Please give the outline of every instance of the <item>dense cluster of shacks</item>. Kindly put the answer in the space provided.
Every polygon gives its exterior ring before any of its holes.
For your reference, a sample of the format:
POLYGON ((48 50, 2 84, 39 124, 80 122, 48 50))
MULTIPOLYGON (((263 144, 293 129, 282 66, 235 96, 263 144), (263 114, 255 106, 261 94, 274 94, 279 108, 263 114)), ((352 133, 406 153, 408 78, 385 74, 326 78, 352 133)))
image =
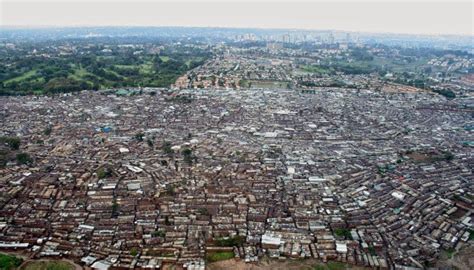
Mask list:
POLYGON ((175 264, 188 269, 204 269, 206 254, 223 251, 233 251, 236 257, 253 264, 265 256, 281 259, 300 258, 316 258, 322 261, 337 261, 360 266, 403 269, 422 268, 432 263, 442 251, 461 247, 469 238, 469 230, 473 230, 473 150, 463 142, 473 140, 470 118, 473 112, 464 104, 425 93, 398 94, 374 91, 326 88, 315 92, 255 90, 230 91, 188 90, 172 91, 143 89, 141 93, 121 96, 111 92, 84 92, 51 97, 44 96, 4 97, 0 98, 1 134, 21 137, 21 150, 31 155, 34 164, 20 166, 11 161, 0 172, 0 250, 25 249, 36 258, 63 257, 94 268, 159 268, 165 264, 175 264), (229 239, 239 235, 245 240, 236 246, 222 247, 215 240, 229 239), (451 159, 428 159, 430 153, 452 153, 451 159), (459 109, 440 110, 445 105, 459 109))

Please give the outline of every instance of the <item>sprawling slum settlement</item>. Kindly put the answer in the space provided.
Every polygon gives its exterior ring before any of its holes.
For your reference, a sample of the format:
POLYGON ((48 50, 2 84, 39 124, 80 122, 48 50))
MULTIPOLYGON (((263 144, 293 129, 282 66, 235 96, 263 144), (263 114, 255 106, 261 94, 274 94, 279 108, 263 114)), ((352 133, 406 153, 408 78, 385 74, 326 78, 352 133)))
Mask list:
MULTIPOLYGON (((174 90, 155 89, 88 92, 50 96, 0 97, 1 136, 17 136, 21 141, 18 151, 27 155, 26 163, 8 159, 0 171, 0 250, 26 250, 36 258, 63 257, 84 265, 99 268, 160 268, 167 263, 190 269, 204 269, 208 254, 226 252, 248 263, 258 262, 263 256, 282 259, 309 258, 384 269, 410 267, 421 268, 434 261, 443 250, 454 249, 467 242, 473 227, 473 157, 472 108, 458 100, 447 101, 444 97, 425 92, 405 93, 349 89, 324 88, 310 91, 260 89, 232 91, 212 90, 174 90)), ((10 151, 7 144, 0 146, 2 151, 10 151)))

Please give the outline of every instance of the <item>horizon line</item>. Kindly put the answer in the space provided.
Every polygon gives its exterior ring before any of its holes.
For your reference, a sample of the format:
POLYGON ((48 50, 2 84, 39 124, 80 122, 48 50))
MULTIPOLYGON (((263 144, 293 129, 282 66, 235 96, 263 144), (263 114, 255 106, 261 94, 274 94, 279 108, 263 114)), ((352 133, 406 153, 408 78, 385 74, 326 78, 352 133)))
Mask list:
POLYGON ((319 31, 342 32, 352 33, 369 34, 392 35, 422 36, 437 36, 466 37, 474 38, 474 34, 467 34, 461 33, 457 34, 443 33, 418 33, 396 32, 363 31, 336 29, 298 28, 285 28, 257 26, 253 27, 225 26, 200 26, 178 25, 62 25, 64 26, 58 25, 0 25, 0 28, 9 28, 21 30, 49 29, 60 28, 66 29, 81 28, 139 28, 143 27, 150 28, 206 28, 229 29, 268 30, 280 30, 303 31, 319 31))

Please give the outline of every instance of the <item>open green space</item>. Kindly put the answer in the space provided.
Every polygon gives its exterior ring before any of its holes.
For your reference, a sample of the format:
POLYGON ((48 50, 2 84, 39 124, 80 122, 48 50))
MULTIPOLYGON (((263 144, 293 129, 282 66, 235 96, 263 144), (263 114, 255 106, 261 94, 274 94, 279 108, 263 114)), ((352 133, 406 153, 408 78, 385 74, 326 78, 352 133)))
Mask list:
POLYGON ((0 67, 0 95, 37 94, 62 93, 86 90, 94 90, 125 87, 168 87, 175 82, 178 77, 184 74, 189 70, 204 63, 212 55, 208 50, 204 49, 175 46, 169 49, 165 49, 158 55, 151 53, 134 54, 136 49, 109 45, 118 52, 111 55, 103 55, 99 45, 90 48, 90 44, 86 44, 82 47, 78 44, 78 49, 83 53, 71 54, 61 54, 57 52, 49 52, 48 58, 40 55, 25 55, 19 47, 17 55, 12 55, 0 50, 0 60, 10 64, 0 67))
POLYGON ((37 70, 31 70, 19 76, 9 79, 4 82, 6 84, 10 83, 17 82, 25 81, 33 77, 37 74, 37 70))
POLYGON ((219 261, 228 260, 234 258, 234 253, 229 251, 223 251, 221 252, 212 252, 207 254, 206 259, 209 262, 215 262, 219 261))
POLYGON ((231 247, 238 246, 242 245, 245 241, 245 236, 241 236, 238 235, 231 237, 218 238, 214 240, 214 243, 217 245, 215 246, 226 247, 231 247))
POLYGON ((166 62, 170 60, 170 57, 168 56, 159 56, 161 60, 161 61, 166 62))
POLYGON ((21 265, 21 264, 23 260, 22 259, 12 255, 4 254, 0 253, 0 270, 7 270, 14 269, 21 265))

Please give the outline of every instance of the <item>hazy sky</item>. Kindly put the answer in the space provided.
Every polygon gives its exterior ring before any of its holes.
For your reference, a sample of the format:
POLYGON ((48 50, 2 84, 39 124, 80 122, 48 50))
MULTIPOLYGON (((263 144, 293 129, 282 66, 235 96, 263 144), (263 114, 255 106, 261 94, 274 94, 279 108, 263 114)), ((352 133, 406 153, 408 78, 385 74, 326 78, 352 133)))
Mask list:
POLYGON ((56 1, 34 0, 0 0, 0 22, 2 26, 102 26, 106 25, 121 26, 202 26, 235 27, 292 28, 346 30, 351 31, 438 34, 452 34, 473 35, 473 0, 450 1, 404 0, 400 1, 384 0, 372 1, 368 0, 304 1, 299 0, 291 1, 246 0, 242 1, 230 0, 211 1, 195 0, 162 1, 140 0, 136 1, 128 0, 117 1, 107 0, 87 1, 69 0, 56 1))

